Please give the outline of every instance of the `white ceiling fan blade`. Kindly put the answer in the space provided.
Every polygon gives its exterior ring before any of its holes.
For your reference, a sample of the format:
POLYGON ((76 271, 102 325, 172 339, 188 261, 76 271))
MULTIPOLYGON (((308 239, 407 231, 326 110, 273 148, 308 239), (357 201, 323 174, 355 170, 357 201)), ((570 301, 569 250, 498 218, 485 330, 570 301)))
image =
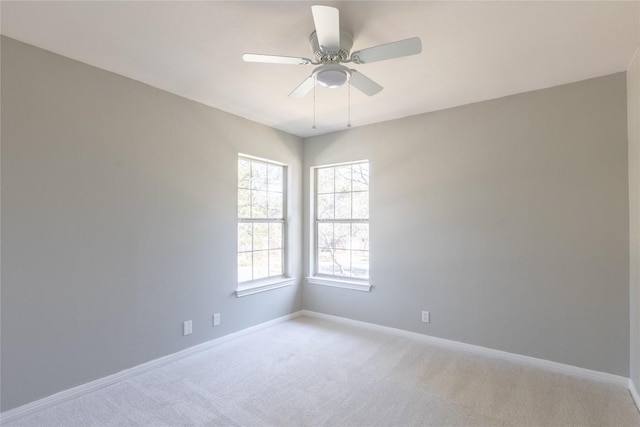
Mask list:
POLYGON ((384 88, 363 74, 355 70, 351 70, 350 84, 357 89, 369 96, 372 96, 380 92, 384 88))
POLYGON ((337 52, 340 48, 340 38, 339 17, 339 13, 338 9, 332 7, 316 5, 312 7, 312 13, 318 41, 321 48, 331 52, 337 52))
POLYGON ((360 50, 352 53, 351 58, 354 63, 363 64, 417 54, 421 53, 422 47, 420 38, 415 37, 413 38, 407 39, 360 50))
POLYGON ((261 54, 249 54, 247 53, 243 55, 243 60, 246 62, 253 62, 266 63, 281 64, 304 65, 311 64, 312 62, 310 59, 306 58, 293 57, 285 56, 265 55, 261 54))
POLYGON ((315 84, 315 80, 313 76, 310 76, 305 80, 295 89, 289 94, 289 97, 296 98, 302 98, 313 88, 315 84))

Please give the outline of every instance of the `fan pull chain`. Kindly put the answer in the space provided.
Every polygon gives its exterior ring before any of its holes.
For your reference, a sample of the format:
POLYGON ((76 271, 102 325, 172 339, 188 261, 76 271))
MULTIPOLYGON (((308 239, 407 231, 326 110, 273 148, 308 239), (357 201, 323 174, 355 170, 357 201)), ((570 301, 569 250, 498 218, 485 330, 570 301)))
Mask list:
POLYGON ((351 92, 350 87, 352 86, 348 83, 347 82, 348 90, 348 121, 347 128, 351 128, 351 92))
POLYGON ((313 124, 312 129, 315 130, 316 128, 316 92, 317 80, 317 76, 314 76, 313 96, 313 124))

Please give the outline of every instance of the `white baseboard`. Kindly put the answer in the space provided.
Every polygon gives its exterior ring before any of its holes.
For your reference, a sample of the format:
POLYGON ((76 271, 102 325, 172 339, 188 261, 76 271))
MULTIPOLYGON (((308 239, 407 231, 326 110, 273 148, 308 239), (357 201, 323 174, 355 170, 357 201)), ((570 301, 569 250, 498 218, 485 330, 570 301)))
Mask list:
POLYGON ((306 316, 330 320, 396 335, 410 338, 437 345, 473 353, 528 365, 563 374, 581 378, 589 379, 622 386, 628 389, 630 382, 629 378, 607 373, 573 366, 547 360, 507 352, 484 347, 436 337, 380 325, 345 318, 306 310, 302 310, 302 314, 306 316))
POLYGON ((640 395, 638 392, 632 379, 629 379, 628 388, 633 399, 639 411, 640 411, 640 395))
POLYGON ((136 366, 108 376, 57 393, 13 409, 0 413, 0 425, 17 419, 55 405, 141 374, 150 370, 213 348, 237 338, 279 323, 292 319, 301 315, 303 311, 298 311, 218 338, 188 348, 180 351, 136 366))

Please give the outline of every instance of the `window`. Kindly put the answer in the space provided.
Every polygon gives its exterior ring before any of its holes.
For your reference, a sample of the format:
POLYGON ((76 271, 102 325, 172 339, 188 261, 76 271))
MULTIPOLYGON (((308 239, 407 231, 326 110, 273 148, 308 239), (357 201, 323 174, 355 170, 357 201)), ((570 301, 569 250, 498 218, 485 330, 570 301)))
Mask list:
POLYGON ((285 269, 286 195, 286 167, 280 164, 248 157, 240 156, 238 162, 238 225, 237 260, 239 291, 261 287, 268 279, 285 277, 285 269), (259 281, 257 286, 254 281, 259 281))
POLYGON ((337 285, 334 281, 318 280, 323 277, 349 283, 356 281, 366 282, 369 278, 369 162, 359 162, 355 163, 315 168, 315 246, 315 261, 314 276, 308 280, 313 283, 337 285))

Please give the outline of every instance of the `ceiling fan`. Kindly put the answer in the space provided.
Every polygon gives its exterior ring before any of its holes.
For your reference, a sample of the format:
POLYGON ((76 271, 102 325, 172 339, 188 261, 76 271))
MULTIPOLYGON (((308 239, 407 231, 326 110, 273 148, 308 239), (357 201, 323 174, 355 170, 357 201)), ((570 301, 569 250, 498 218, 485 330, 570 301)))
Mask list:
POLYGON ((361 73, 342 64, 351 63, 359 65, 421 53, 422 47, 420 38, 416 37, 376 46, 356 51, 349 54, 353 44, 353 39, 350 34, 340 29, 339 20, 339 10, 333 7, 317 5, 311 7, 315 27, 315 31, 310 35, 309 40, 315 60, 308 58, 245 53, 242 58, 246 62, 253 62, 300 65, 317 65, 310 76, 288 95, 297 99, 303 97, 315 87, 316 83, 324 87, 333 88, 339 87, 347 83, 369 96, 373 96, 384 88, 361 73))

